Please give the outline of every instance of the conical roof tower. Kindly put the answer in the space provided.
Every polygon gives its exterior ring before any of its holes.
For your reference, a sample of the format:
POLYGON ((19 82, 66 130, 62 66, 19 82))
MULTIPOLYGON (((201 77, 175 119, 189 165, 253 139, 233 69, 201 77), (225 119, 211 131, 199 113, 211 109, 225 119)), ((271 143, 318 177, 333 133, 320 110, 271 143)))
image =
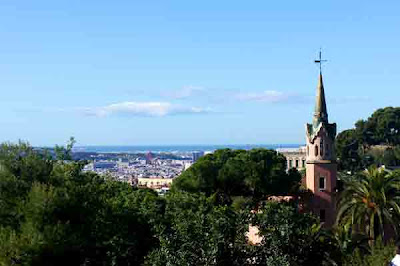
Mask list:
POLYGON ((320 65, 319 77, 316 94, 315 102, 315 106, 313 118, 311 124, 307 124, 306 127, 307 136, 312 143, 319 132, 323 127, 330 138, 334 140, 336 133, 336 123, 329 124, 328 117, 325 94, 322 72, 322 68, 321 66, 323 62, 326 62, 326 60, 322 60, 321 55, 321 51, 319 54, 319 59, 314 61, 320 65))
POLYGON ((319 78, 317 89, 315 105, 315 111, 314 113, 313 124, 316 129, 320 123, 323 122, 328 123, 328 116, 326 104, 325 96, 322 73, 320 71, 319 78))
POLYGON ((329 123, 322 75, 321 70, 321 63, 325 61, 321 59, 321 51, 320 56, 315 62, 320 64, 320 70, 317 88, 316 99, 314 113, 311 124, 306 124, 306 170, 305 183, 307 188, 314 194, 309 203, 310 208, 315 215, 319 216, 321 221, 325 227, 331 227, 334 223, 336 214, 335 205, 336 186, 337 180, 337 167, 335 149, 336 123, 329 123))

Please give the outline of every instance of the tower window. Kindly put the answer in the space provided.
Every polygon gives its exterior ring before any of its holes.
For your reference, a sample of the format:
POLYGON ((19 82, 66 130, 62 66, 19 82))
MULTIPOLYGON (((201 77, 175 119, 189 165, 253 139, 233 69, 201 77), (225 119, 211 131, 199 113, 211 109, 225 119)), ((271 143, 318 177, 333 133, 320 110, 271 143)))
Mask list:
POLYGON ((324 191, 326 188, 326 178, 324 177, 320 177, 319 180, 319 189, 320 191, 324 191))
POLYGON ((320 220, 321 222, 325 222, 326 216, 325 209, 321 209, 320 212, 320 220))
POLYGON ((307 144, 307 156, 309 156, 309 146, 307 144))
POLYGON ((324 150, 324 142, 322 138, 320 141, 320 155, 323 156, 324 150))
POLYGON ((326 144, 326 155, 329 155, 329 146, 330 145, 326 144))
POLYGON ((298 168, 299 166, 299 160, 296 160, 295 163, 295 167, 298 168))
POLYGON ((292 168, 292 160, 289 160, 289 168, 292 168))
POLYGON ((319 146, 315 145, 315 156, 318 156, 318 147, 319 146))
POLYGON ((303 158, 302 162, 302 166, 304 169, 305 165, 305 160, 303 158))

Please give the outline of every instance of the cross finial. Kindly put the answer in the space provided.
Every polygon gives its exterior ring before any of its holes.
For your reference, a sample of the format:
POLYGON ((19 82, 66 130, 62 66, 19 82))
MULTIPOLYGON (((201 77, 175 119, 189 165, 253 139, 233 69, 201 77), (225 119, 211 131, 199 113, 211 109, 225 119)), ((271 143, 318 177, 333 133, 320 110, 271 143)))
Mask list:
POLYGON ((319 56, 319 58, 313 62, 317 63, 315 64, 319 64, 320 71, 320 75, 322 72, 322 64, 325 62, 327 62, 327 60, 323 60, 322 57, 322 49, 320 49, 319 56))

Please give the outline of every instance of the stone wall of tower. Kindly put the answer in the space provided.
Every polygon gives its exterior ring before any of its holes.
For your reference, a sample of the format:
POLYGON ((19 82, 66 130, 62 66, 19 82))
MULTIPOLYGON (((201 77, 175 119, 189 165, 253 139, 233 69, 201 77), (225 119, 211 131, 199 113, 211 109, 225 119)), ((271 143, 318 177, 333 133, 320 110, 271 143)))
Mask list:
POLYGON ((334 140, 328 135, 327 124, 321 123, 315 136, 311 136, 307 135, 307 149, 306 172, 306 187, 312 191, 314 195, 310 206, 314 214, 319 217, 326 227, 329 227, 333 225, 335 220, 335 196, 337 177, 337 168, 334 147, 334 140))
POLYGON ((337 167, 336 163, 307 163, 306 168, 306 178, 307 188, 311 190, 314 195, 310 204, 311 209, 315 215, 321 218, 321 209, 325 212, 325 217, 321 219, 325 226, 329 227, 333 225, 335 221, 336 210, 335 205, 336 199, 335 194, 337 182, 337 167), (320 189, 320 183, 319 185, 320 178, 325 178, 326 182, 324 189, 320 189))
POLYGON ((314 139, 310 140, 307 136, 307 161, 328 161, 326 160, 334 161, 336 160, 336 156, 334 148, 334 140, 333 140, 328 136, 328 132, 324 126, 322 126, 320 130, 314 139))

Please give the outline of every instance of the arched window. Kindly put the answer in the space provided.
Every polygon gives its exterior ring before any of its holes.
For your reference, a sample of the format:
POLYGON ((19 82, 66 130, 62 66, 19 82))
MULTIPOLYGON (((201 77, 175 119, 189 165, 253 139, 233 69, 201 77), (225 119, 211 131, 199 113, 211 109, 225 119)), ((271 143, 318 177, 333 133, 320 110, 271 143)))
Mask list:
POLYGON ((324 150, 324 142, 322 138, 320 141, 320 156, 323 156, 324 150))
POLYGON ((325 209, 320 209, 320 220, 321 222, 325 222, 326 214, 325 209))
POLYGON ((318 145, 315 145, 315 156, 318 156, 318 145))
POLYGON ((307 156, 309 156, 309 145, 307 145, 307 156))

